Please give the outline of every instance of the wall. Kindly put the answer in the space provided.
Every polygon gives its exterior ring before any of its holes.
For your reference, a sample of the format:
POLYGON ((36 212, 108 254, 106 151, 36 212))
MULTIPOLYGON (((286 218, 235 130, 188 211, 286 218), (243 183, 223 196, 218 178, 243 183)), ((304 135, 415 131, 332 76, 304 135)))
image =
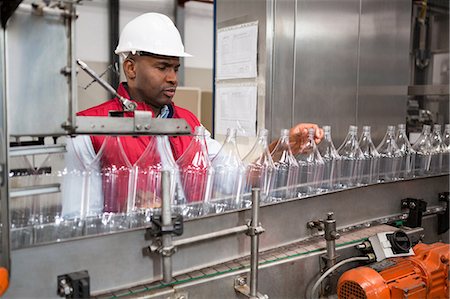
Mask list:
POLYGON ((275 0, 263 2, 252 1, 217 0, 217 24, 232 20, 241 16, 260 20, 260 31, 269 33, 259 35, 258 58, 258 82, 265 82, 265 86, 259 85, 258 100, 264 104, 263 111, 259 105, 258 116, 258 126, 264 126, 270 130, 273 138, 279 137, 280 128, 288 128, 299 122, 314 122, 320 125, 332 125, 333 135, 337 146, 344 138, 350 124, 361 126, 365 124, 374 126, 374 138, 376 142, 380 141, 388 124, 405 123, 406 112, 407 87, 409 83, 409 48, 411 1, 405 0, 392 1, 358 0, 335 1, 331 0, 299 0, 291 1, 275 0))

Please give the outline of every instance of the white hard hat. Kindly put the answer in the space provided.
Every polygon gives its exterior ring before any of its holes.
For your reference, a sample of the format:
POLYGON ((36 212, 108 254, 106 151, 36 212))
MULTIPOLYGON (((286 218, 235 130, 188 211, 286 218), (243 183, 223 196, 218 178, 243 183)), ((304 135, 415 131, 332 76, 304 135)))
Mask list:
POLYGON ((116 54, 127 53, 131 52, 135 55, 137 51, 141 51, 165 56, 180 57, 190 57, 191 55, 185 52, 183 43, 179 32, 170 18, 165 15, 158 13, 147 13, 139 16, 127 23, 120 35, 119 43, 115 51, 116 54))

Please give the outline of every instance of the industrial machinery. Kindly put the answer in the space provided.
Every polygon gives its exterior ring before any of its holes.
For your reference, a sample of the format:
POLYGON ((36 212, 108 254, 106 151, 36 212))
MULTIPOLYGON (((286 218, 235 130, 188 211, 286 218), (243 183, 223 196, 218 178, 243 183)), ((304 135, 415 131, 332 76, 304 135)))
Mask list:
POLYGON ((416 254, 408 257, 399 257, 393 258, 368 266, 360 267, 346 271, 339 279, 337 293, 339 298, 345 299, 350 298, 382 299, 386 298, 449 298, 449 265, 450 245, 441 243, 436 243, 429 245, 421 243, 416 245, 413 250, 416 254))
MULTIPOLYGON (((55 212, 53 218, 34 217, 32 221, 15 221, 28 217, 32 208, 51 208, 53 213, 63 207, 64 180, 40 183, 38 179, 62 179, 49 174, 59 166, 72 137, 83 135, 133 136, 140 135, 182 135, 191 133, 185 121, 156 119, 144 111, 127 112, 134 117, 77 117, 77 77, 85 71, 105 86, 85 62, 77 58, 75 43, 78 0, 63 0, 54 5, 18 3, 8 13, 11 19, 3 19, 0 37, 0 78, 4 87, 0 95, 0 242, 0 294, 6 292, 5 298, 156 298, 160 299, 203 298, 313 298, 338 295, 343 298, 396 298, 404 296, 406 290, 417 298, 448 296, 448 260, 449 176, 445 173, 328 191, 259 204, 259 189, 252 190, 252 206, 188 219, 172 213, 167 188, 163 188, 161 214, 155 213, 141 225, 130 222, 127 215, 102 215, 98 218, 85 215, 65 220, 55 212)), ((269 128, 272 133, 300 121, 326 122, 336 128, 337 139, 344 137, 346 121, 361 125, 364 120, 374 126, 403 123, 405 118, 406 87, 409 76, 407 59, 393 60, 409 51, 411 0, 405 0, 374 0, 352 0, 337 4, 335 0, 257 1, 216 1, 217 23, 222 27, 258 20, 258 78, 245 78, 242 83, 256 83, 258 90, 257 126, 269 128), (312 27, 320 34, 311 34, 312 27), (291 36, 287 27, 294 29, 291 36)), ((127 111, 135 109, 126 99, 122 99, 127 111)), ((167 174, 163 172, 162 186, 168 182, 167 174)), ((70 189, 75 195, 81 188, 70 189)))

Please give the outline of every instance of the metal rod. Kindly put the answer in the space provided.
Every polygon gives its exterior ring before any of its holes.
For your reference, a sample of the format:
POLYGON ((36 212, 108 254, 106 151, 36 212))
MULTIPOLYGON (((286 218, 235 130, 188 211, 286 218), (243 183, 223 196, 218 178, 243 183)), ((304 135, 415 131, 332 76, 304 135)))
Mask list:
MULTIPOLYGON (((168 226, 172 225, 171 210, 170 185, 170 171, 162 171, 162 195, 161 220, 163 226, 168 226)), ((172 268, 171 251, 173 247, 172 242, 172 234, 162 234, 162 249, 163 271, 163 283, 170 283, 172 279, 172 268)))
POLYGON ((103 87, 117 97, 122 103, 126 111, 135 111, 137 104, 125 98, 118 94, 116 90, 108 83, 103 79, 98 76, 87 64, 79 59, 76 60, 77 64, 89 75, 95 80, 103 87))
POLYGON ((46 145, 30 146, 26 146, 12 147, 9 151, 10 157, 13 157, 29 155, 50 154, 59 153, 63 153, 67 152, 65 145, 61 144, 59 145, 46 145))
POLYGON ((203 241, 221 237, 234 234, 241 233, 248 231, 248 226, 246 225, 243 225, 239 226, 214 232, 200 235, 192 237, 179 240, 174 240, 172 243, 174 247, 176 247, 190 244, 203 241))
POLYGON ((18 10, 25 12, 31 13, 38 12, 38 16, 40 14, 44 15, 53 16, 66 16, 71 14, 68 10, 64 10, 59 8, 52 8, 44 6, 38 7, 40 6, 34 7, 30 4, 21 3, 18 7, 18 10))
MULTIPOLYGON (((257 297, 258 281, 258 269, 259 247, 259 235, 254 232, 251 236, 251 252, 250 275, 250 296, 257 297)), ((255 232, 259 224, 259 205, 260 189, 255 187, 252 191, 252 216, 251 229, 255 232)))
POLYGON ((61 191, 60 186, 60 184, 49 184, 47 185, 42 185, 26 187, 18 188, 11 188, 10 191, 10 198, 14 198, 28 196, 41 195, 45 194, 56 193, 61 191))

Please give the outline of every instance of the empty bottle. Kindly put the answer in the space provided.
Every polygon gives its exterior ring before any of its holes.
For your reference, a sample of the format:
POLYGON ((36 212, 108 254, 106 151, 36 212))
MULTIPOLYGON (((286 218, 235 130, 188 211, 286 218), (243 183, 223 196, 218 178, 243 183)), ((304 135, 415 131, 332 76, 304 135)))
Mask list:
POLYGON ((378 146, 377 150, 380 156, 380 162, 379 181, 382 182, 397 180, 400 172, 401 154, 399 149, 395 141, 395 126, 388 126, 386 133, 384 137, 378 146))
POLYGON ((164 143, 167 136, 157 136, 155 137, 150 137, 150 141, 146 149, 134 165, 135 170, 135 184, 133 192, 131 207, 133 216, 132 223, 133 227, 145 225, 151 221, 151 216, 155 210, 159 210, 161 206, 162 194, 163 189, 162 182, 162 171, 168 171, 169 175, 169 185, 167 187, 172 200, 174 195, 175 181, 175 176, 178 175, 178 167, 170 162, 173 161, 172 152, 167 151, 164 143))
POLYGON ((396 138, 396 142, 401 154, 400 170, 399 175, 399 179, 405 179, 412 178, 414 174, 415 155, 416 155, 415 151, 412 147, 406 134, 406 126, 403 124, 399 124, 396 138))
POLYGON ((364 158, 364 156, 359 146, 357 138, 357 126, 351 125, 349 129, 348 133, 344 141, 338 149, 338 152, 341 157, 341 184, 343 188, 357 186, 361 181, 361 177, 362 165, 364 158))
POLYGON ((442 174, 443 158, 444 154, 446 153, 447 147, 443 141, 442 139, 441 130, 441 125, 437 124, 435 124, 433 128, 433 131, 431 136, 432 142, 432 152, 430 166, 430 173, 433 174, 442 174))
POLYGON ((430 169, 432 150, 432 142, 430 134, 431 134, 431 127, 428 125, 423 125, 423 128, 421 134, 417 140, 413 145, 413 149, 415 150, 416 154, 414 169, 414 176, 422 176, 430 174, 430 169))
POLYGON ((339 188, 339 183, 341 167, 341 158, 336 149, 333 142, 331 135, 331 126, 323 126, 324 133, 324 137, 322 141, 318 144, 318 149, 324 162, 324 166, 323 179, 320 188, 323 191, 328 191, 339 188))
POLYGON ((268 146, 268 129, 261 129, 258 134, 256 142, 248 154, 244 158, 243 160, 246 167, 246 184, 244 204, 245 206, 249 206, 251 202, 250 195, 252 188, 260 188, 261 201, 264 203, 270 201, 271 192, 273 188, 273 182, 274 164, 268 146))
POLYGON ((363 131, 359 143, 360 148, 364 156, 364 160, 362 160, 361 171, 361 184, 372 184, 377 183, 379 178, 380 160, 380 155, 372 141, 371 136, 371 126, 363 126, 363 131))
POLYGON ((205 128, 201 126, 197 126, 195 129, 194 137, 186 150, 177 161, 180 172, 181 185, 183 189, 186 200, 186 205, 185 216, 190 217, 198 216, 207 213, 209 209, 209 203, 211 195, 212 183, 214 172, 211 162, 208 156, 205 137, 205 128))
POLYGON ((312 128, 308 128, 308 139, 297 158, 299 166, 299 182, 298 195, 299 197, 314 194, 320 191, 319 188, 322 184, 323 175, 324 169, 324 162, 316 145, 314 138, 315 134, 315 130, 312 128))
POLYGON ((442 169, 443 173, 449 173, 450 167, 450 124, 446 124, 443 136, 443 141, 446 148, 444 153, 443 154, 443 165, 442 169))
POLYGON ((212 161, 212 165, 215 170, 211 204, 212 206, 212 210, 218 213, 232 209, 240 208, 242 205, 242 200, 245 184, 245 167, 243 162, 240 157, 236 142, 236 129, 228 129, 227 132, 226 138, 221 148, 212 161))
POLYGON ((278 201, 281 200, 296 197, 296 187, 298 180, 299 166, 297 161, 292 152, 289 142, 289 130, 285 129, 281 129, 281 136, 271 154, 273 159, 275 168, 274 173, 274 187, 273 198, 278 201))

